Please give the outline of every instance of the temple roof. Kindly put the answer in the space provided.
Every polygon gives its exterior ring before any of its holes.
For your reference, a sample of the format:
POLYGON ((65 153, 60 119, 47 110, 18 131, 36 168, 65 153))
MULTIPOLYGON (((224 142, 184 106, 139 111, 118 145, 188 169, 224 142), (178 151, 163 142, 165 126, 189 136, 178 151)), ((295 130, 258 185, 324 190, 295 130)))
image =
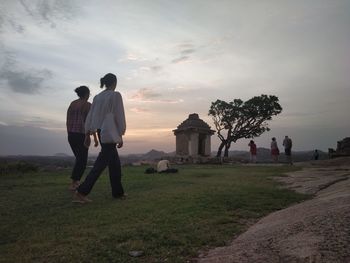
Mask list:
POLYGON ((209 125, 201 119, 200 119, 198 114, 196 113, 192 113, 194 114, 190 114, 189 117, 178 126, 177 125, 177 129, 174 130, 174 133, 181 131, 190 130, 196 129, 197 130, 208 133, 213 134, 214 132, 215 131, 211 130, 209 125))

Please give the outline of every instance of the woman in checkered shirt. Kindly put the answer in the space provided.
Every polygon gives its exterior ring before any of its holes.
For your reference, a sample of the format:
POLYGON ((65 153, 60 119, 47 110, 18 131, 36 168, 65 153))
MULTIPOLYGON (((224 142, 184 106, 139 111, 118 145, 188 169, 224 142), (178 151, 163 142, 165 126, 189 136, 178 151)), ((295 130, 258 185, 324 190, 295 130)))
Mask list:
MULTIPOLYGON (((91 106, 91 103, 87 102, 90 95, 90 91, 88 87, 84 86, 77 87, 75 90, 79 98, 71 103, 67 111, 67 118, 66 123, 68 135, 68 141, 70 145, 76 159, 75 160, 74 168, 73 168, 71 176, 72 181, 69 189, 73 191, 78 187, 81 178, 85 170, 87 162, 88 154, 88 148, 84 146, 85 134, 85 121, 91 106)), ((95 142, 95 146, 97 146, 95 142)))

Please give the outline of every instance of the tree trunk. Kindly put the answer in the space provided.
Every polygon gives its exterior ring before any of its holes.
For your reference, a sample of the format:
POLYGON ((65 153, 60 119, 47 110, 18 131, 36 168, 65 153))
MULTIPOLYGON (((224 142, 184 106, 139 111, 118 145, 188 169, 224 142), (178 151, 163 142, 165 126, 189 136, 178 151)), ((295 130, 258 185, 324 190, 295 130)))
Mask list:
POLYGON ((225 145, 225 143, 226 142, 222 141, 218 149, 218 151, 216 157, 221 157, 222 150, 225 145))
POLYGON ((230 146, 229 144, 225 144, 224 157, 228 157, 229 150, 230 146))
POLYGON ((229 150, 231 146, 231 142, 229 142, 225 144, 225 146, 224 157, 228 157, 229 153, 229 150))

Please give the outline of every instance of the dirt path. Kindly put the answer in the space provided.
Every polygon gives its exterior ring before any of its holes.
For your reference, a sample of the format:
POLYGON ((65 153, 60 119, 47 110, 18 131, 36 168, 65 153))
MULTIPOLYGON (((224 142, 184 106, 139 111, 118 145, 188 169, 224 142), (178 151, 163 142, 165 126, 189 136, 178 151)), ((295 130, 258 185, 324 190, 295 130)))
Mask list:
POLYGON ((280 182, 284 182, 286 187, 302 193, 313 194, 313 199, 270 214, 251 227, 244 233, 239 236, 228 246, 213 249, 198 258, 198 263, 258 263, 262 262, 275 263, 294 263, 298 262, 313 263, 350 262, 350 164, 350 159, 346 159, 345 166, 328 166, 332 164, 306 168, 301 171, 291 173, 286 177, 277 178, 280 182))

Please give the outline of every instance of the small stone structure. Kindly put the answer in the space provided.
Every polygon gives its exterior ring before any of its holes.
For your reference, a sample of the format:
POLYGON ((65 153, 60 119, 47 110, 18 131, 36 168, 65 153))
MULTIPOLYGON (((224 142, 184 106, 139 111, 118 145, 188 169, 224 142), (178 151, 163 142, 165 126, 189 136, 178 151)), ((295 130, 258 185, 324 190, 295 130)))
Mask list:
POLYGON ((347 137, 342 140, 337 142, 337 148, 334 152, 334 149, 330 148, 329 151, 329 157, 332 158, 346 156, 350 156, 350 137, 347 137))
POLYGON ((198 114, 193 113, 174 130, 173 131, 176 138, 176 155, 180 156, 189 157, 197 157, 202 156, 206 157, 211 155, 211 135, 213 135, 215 131, 210 129, 209 125, 199 118, 198 114))

